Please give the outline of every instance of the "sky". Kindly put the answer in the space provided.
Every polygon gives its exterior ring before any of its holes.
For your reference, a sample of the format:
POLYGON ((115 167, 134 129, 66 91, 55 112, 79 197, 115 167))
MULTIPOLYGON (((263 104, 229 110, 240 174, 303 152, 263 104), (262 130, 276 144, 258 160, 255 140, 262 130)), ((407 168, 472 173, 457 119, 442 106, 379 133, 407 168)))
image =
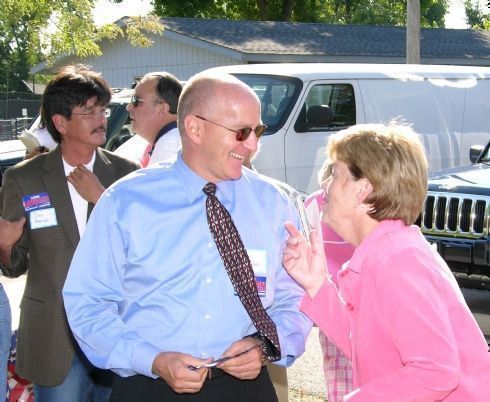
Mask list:
POLYGON ((131 16, 144 15, 151 11, 152 7, 149 0, 124 0, 118 4, 112 3, 107 0, 98 0, 94 12, 94 20, 97 25, 113 22, 124 16, 131 16))
MULTIPOLYGON (((119 4, 112 3, 107 0, 98 0, 94 13, 95 20, 96 24, 112 22, 124 16, 144 15, 153 9, 150 4, 150 0, 124 0, 119 4)), ((451 3, 448 14, 446 17, 446 27, 451 28, 462 29, 466 28, 464 8, 464 0, 451 0, 451 3)), ((488 8, 486 0, 479 0, 482 11, 486 12, 488 8)))

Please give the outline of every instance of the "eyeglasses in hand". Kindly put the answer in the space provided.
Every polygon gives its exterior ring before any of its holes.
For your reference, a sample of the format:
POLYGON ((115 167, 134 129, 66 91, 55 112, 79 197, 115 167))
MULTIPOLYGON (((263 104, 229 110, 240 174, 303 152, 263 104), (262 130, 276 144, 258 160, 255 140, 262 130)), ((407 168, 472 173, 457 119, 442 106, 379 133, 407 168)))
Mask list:
POLYGON ((197 370, 203 368, 210 368, 218 366, 223 363, 231 359, 233 359, 243 355, 249 352, 254 349, 261 347, 264 344, 261 342, 257 344, 234 355, 230 356, 225 356, 211 362, 196 366, 189 366, 187 367, 191 370, 197 370))
POLYGON ((200 119, 226 129, 236 134, 236 140, 240 142, 247 140, 252 131, 254 132, 257 139, 263 135, 267 128, 265 124, 258 125, 254 128, 249 127, 245 127, 240 129, 232 129, 215 122, 207 119, 201 116, 195 115, 198 119, 200 119))

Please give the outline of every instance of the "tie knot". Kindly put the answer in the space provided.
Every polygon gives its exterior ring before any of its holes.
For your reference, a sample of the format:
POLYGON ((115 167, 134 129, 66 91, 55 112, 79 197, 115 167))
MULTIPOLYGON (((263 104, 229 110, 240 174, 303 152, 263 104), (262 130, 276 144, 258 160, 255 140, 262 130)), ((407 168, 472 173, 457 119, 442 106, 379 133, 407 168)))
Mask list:
POLYGON ((206 184, 203 189, 204 193, 208 196, 215 195, 216 189, 216 184, 210 182, 206 184))

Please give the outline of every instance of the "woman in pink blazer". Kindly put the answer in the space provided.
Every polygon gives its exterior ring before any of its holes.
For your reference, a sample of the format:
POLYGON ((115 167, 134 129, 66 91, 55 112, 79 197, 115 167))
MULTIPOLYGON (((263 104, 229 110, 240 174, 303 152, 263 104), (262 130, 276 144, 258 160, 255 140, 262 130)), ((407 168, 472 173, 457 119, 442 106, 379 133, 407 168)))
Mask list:
POLYGON ((307 291, 301 308, 352 360, 354 390, 343 397, 345 401, 387 402, 424 401, 484 402, 490 399, 490 360, 487 344, 469 309, 449 268, 423 237, 418 227, 412 225, 420 214, 425 197, 427 184, 427 161, 421 144, 412 130, 401 126, 357 125, 330 137, 326 154, 333 163, 333 174, 323 185, 326 201, 322 218, 343 238, 356 247, 350 262, 339 271, 337 287, 327 273, 323 248, 318 236, 312 232, 310 247, 292 224, 285 224, 291 236, 284 254, 284 265, 290 274, 307 291))

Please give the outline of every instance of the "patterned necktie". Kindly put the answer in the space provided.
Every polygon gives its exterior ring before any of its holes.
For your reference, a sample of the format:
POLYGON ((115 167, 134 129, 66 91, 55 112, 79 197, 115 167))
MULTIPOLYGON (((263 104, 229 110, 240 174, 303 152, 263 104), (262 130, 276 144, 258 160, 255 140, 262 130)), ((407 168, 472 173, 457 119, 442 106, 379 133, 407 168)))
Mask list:
POLYGON ((206 201, 206 209, 209 227, 230 279, 242 303, 256 328, 259 332, 261 336, 267 338, 269 344, 272 348, 271 355, 267 356, 267 360, 272 361, 278 360, 281 357, 279 341, 275 324, 264 309, 257 291, 253 269, 248 255, 235 225, 229 213, 215 195, 216 187, 215 183, 207 183, 203 189, 204 192, 208 197, 206 201))

